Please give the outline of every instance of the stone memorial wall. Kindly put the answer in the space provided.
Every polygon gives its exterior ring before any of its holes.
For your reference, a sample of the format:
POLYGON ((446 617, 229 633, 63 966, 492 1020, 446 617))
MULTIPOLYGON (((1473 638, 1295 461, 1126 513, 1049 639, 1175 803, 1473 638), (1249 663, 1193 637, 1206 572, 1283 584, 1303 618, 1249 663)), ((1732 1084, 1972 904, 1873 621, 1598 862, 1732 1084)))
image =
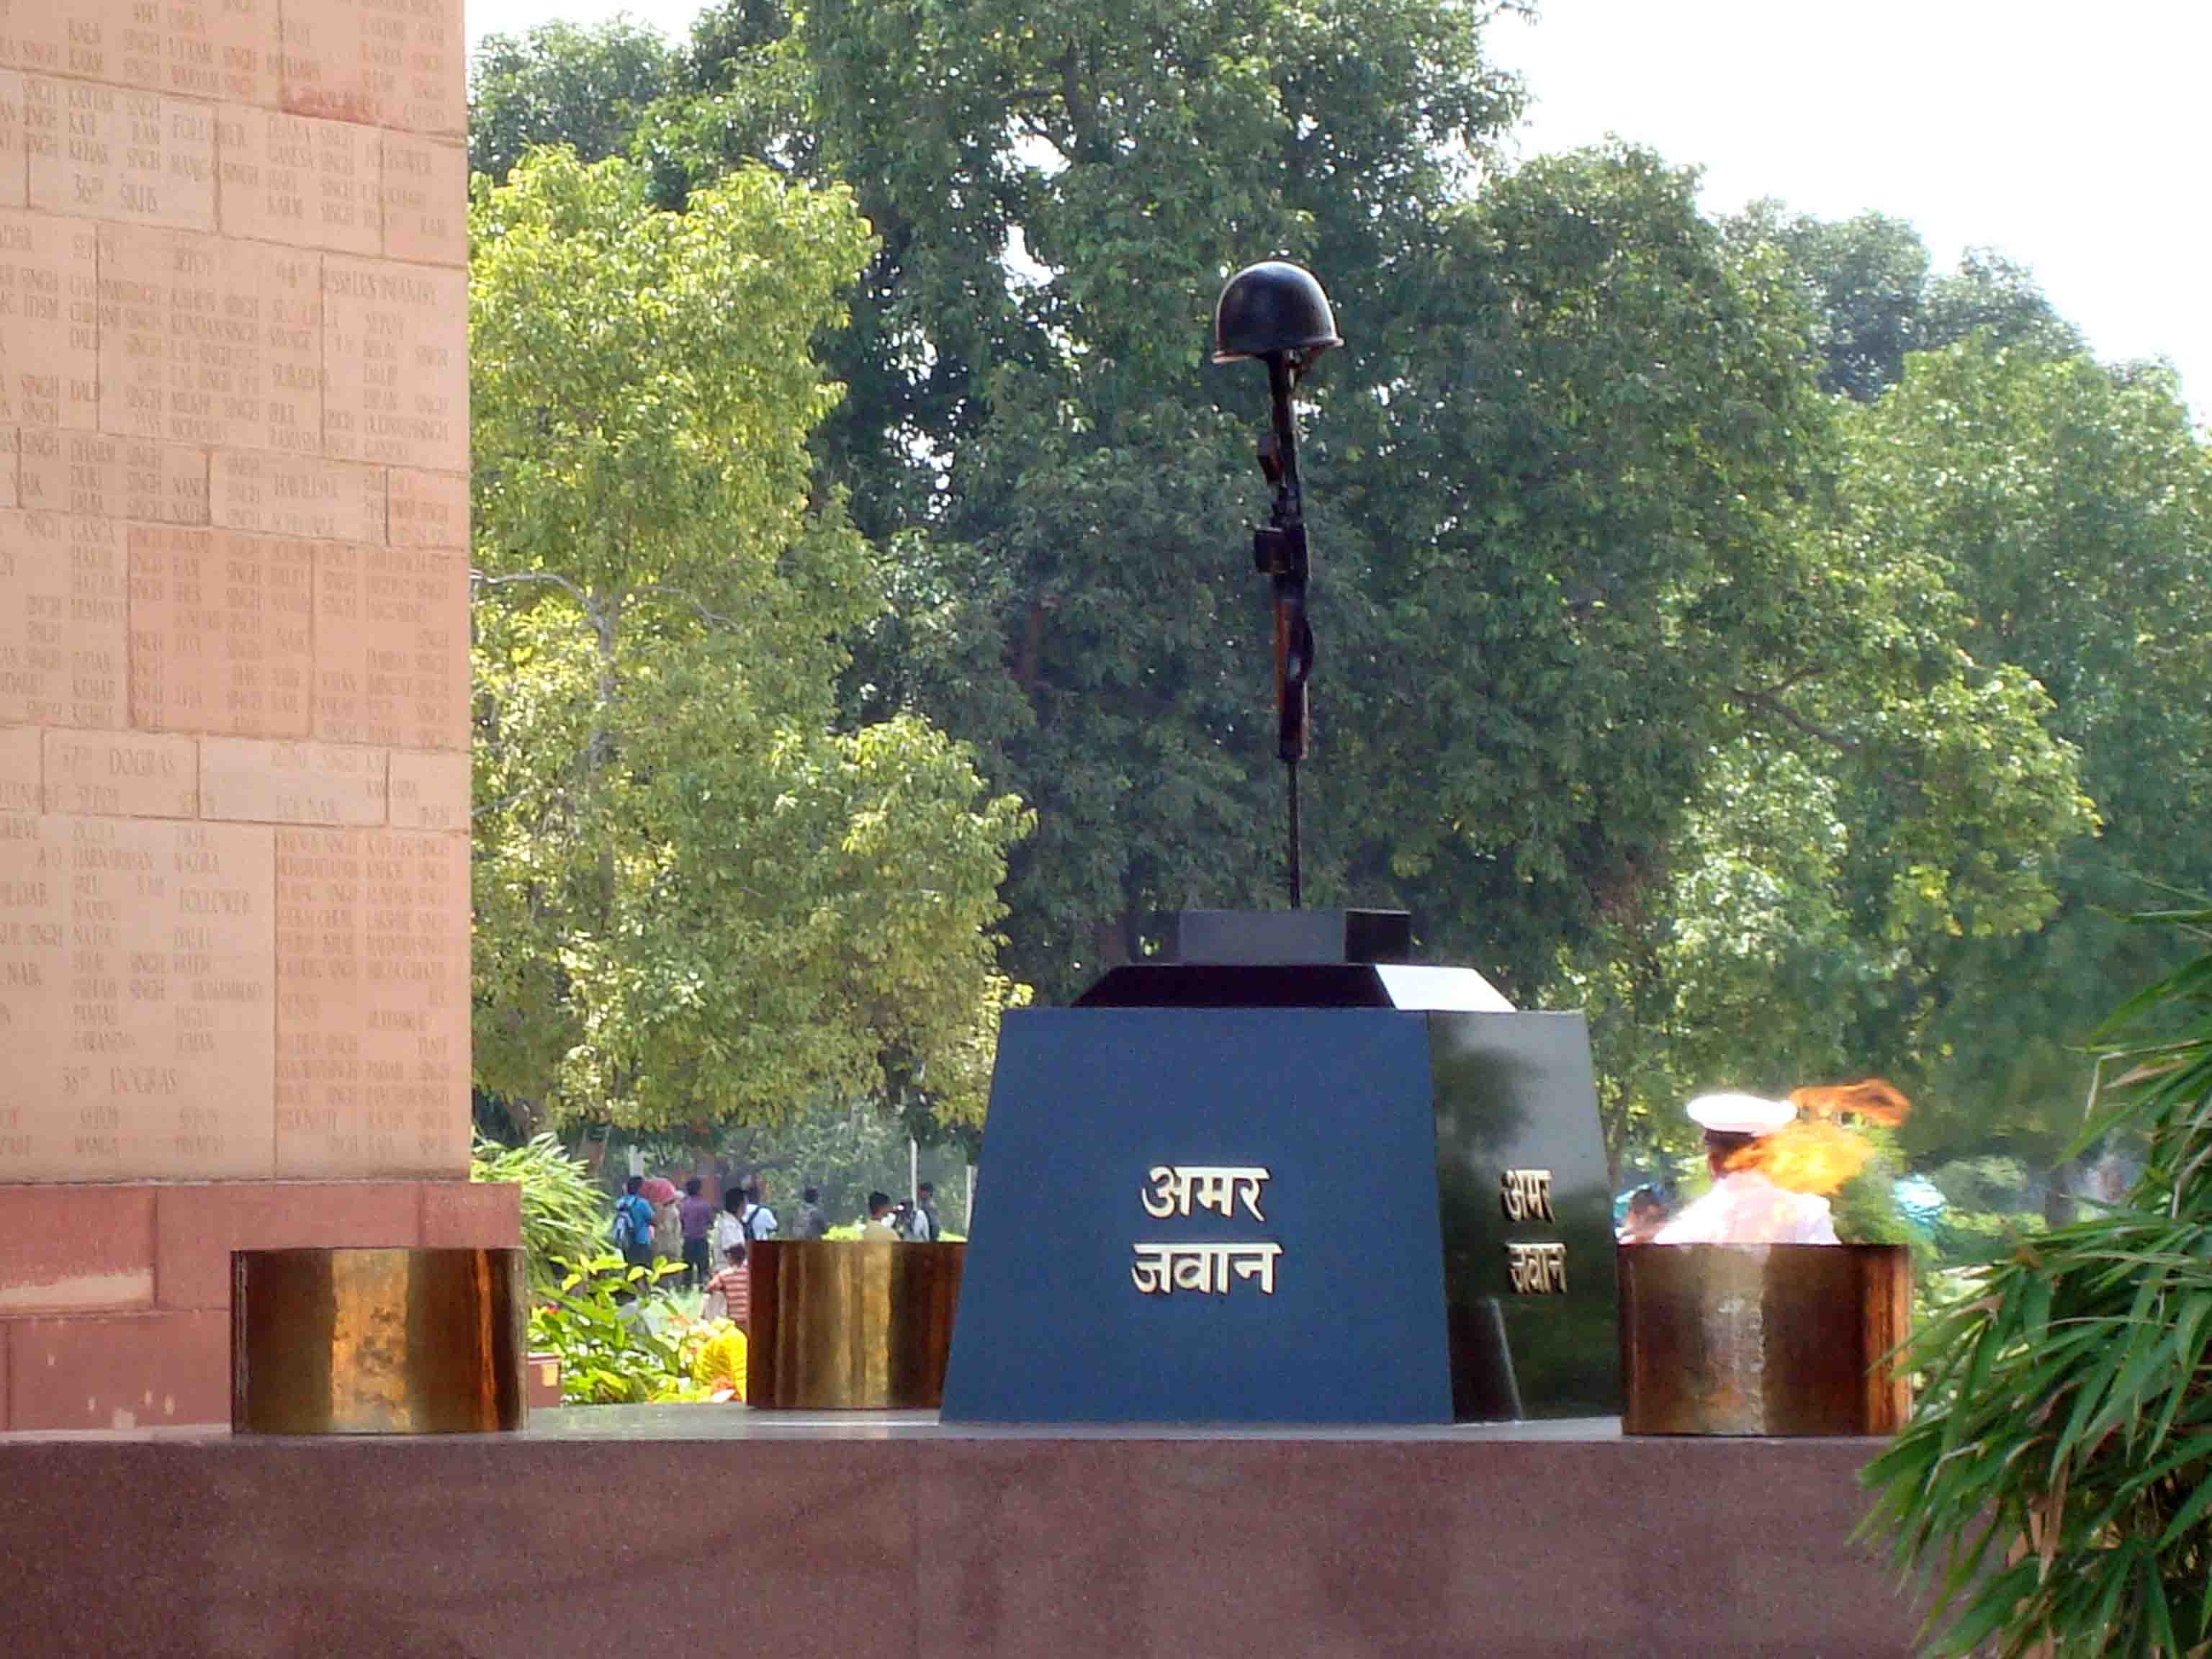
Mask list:
POLYGON ((513 1193, 469 1188, 468 453, 464 31, 460 0, 0 0, 0 1427, 90 1427, 225 1415, 214 1363, 234 1244, 511 1243, 513 1193))

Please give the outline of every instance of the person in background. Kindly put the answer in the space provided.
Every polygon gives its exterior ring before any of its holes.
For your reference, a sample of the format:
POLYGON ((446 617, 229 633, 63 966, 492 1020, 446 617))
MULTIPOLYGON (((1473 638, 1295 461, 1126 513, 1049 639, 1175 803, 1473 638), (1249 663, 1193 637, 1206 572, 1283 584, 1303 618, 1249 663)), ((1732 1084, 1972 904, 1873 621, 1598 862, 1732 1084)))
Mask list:
POLYGON ((763 1200, 764 1188, 762 1182, 757 1178, 744 1188, 744 1206, 738 1213, 748 1241, 755 1243, 776 1237, 778 1231, 778 1221, 775 1213, 763 1200))
POLYGON ((678 1209, 686 1287, 702 1289, 712 1273, 708 1234, 715 1214, 714 1204, 702 1195, 702 1182, 696 1176, 686 1181, 678 1209))
POLYGON ((796 1216, 793 1237, 800 1240, 819 1240, 826 1236, 830 1226, 828 1217, 819 1202, 819 1189, 809 1185, 802 1190, 802 1200, 796 1216))
POLYGON ((898 1236, 891 1222, 892 1204, 888 1195, 878 1189, 869 1193, 866 1202, 867 1213, 861 1224, 861 1236, 864 1240, 896 1239, 898 1236))
POLYGON ((741 1216, 748 1200, 743 1188, 732 1185, 723 1194, 723 1208, 714 1218, 711 1235, 711 1259, 717 1261, 723 1260, 731 1244, 748 1244, 750 1241, 741 1216))
POLYGON ((707 1281, 702 1316, 709 1319, 727 1318, 743 1328, 750 1328, 750 1272, 746 1264, 747 1250, 742 1241, 731 1244, 725 1252, 725 1266, 707 1281))
POLYGON ((1636 1188, 1630 1199, 1626 1215, 1618 1234, 1618 1243, 1638 1244, 1652 1243, 1656 1234, 1667 1221, 1667 1208, 1656 1189, 1648 1185, 1636 1188))
POLYGON ((653 1261, 653 1214, 652 1204, 641 1195, 642 1177, 635 1176, 627 1178, 623 1195, 617 1200, 614 1234, 615 1243, 628 1266, 651 1267, 653 1261))
POLYGON ((1650 1242, 1660 1245, 1706 1243, 1741 1244, 1838 1243, 1827 1199, 1783 1188, 1751 1164, 1749 1157, 1757 1142, 1793 1121, 1798 1114, 1791 1103, 1737 1092, 1700 1096, 1688 1103, 1686 1114, 1702 1127, 1714 1187, 1659 1229, 1650 1242))
POLYGON ((934 1199, 933 1182, 923 1182, 918 1185, 908 1236, 913 1242, 933 1243, 941 1237, 941 1229, 934 1199))
POLYGON ((683 1231, 678 1200, 672 1195, 667 1200, 654 1203, 654 1251, 656 1261, 677 1262, 683 1259, 683 1231))

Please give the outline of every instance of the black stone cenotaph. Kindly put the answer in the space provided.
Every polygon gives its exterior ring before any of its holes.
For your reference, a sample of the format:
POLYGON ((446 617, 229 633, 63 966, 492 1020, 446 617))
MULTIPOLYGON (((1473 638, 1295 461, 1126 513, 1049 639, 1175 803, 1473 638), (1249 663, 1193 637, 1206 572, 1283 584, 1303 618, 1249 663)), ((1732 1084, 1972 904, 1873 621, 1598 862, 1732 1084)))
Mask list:
POLYGON ((987 1143, 942 1407, 945 1422, 1423 1424, 1614 1414, 1620 1409, 1611 1198, 1582 1015, 1518 1012, 1472 969, 1413 964, 1404 912, 1302 908, 1297 789, 1314 644, 1305 608, 1310 570, 1291 394, 1317 355, 1340 342, 1321 285, 1299 266, 1269 261, 1237 273, 1216 307, 1216 362, 1257 358, 1267 366, 1272 409, 1260 461, 1276 493, 1269 524, 1255 532, 1255 562, 1272 581, 1279 752, 1289 772, 1288 912, 1183 912, 1162 955, 1109 971, 1070 1008, 1012 1011, 1002 1027, 986 1128, 987 1143))

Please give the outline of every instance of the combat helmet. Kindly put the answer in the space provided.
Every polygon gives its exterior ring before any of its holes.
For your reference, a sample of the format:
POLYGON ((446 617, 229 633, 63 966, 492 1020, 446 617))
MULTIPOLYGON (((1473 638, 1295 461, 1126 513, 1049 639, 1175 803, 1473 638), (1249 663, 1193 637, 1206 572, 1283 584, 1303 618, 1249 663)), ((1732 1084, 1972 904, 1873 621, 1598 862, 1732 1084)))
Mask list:
POLYGON ((1214 320, 1215 348, 1212 362, 1219 363, 1287 353, 1309 357, 1341 344, 1327 295, 1310 271, 1288 261, 1269 260, 1249 265, 1233 275, 1218 297, 1214 320))

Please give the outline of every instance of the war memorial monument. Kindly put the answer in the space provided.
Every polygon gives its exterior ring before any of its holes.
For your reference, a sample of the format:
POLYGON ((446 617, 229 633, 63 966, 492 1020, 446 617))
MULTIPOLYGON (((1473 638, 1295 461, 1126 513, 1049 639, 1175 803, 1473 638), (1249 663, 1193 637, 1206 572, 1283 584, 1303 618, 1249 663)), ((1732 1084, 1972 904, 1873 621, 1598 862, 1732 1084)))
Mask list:
POLYGON ((78 1431, 228 1420, 228 1257, 233 1246, 514 1243, 513 1192, 469 1186, 468 506, 465 45, 457 0, 12 0, 0 6, 0 1427, 78 1431))
POLYGON ((548 1412, 519 1434, 343 1437, 230 1433, 232 1251, 513 1246, 514 1189, 471 1183, 465 76, 461 0, 0 0, 0 1540, 7 1628, 16 1655, 602 1656, 644 1645, 954 1655, 1902 1654, 1914 1615, 1851 1534, 1864 1441, 1622 1437, 1612 1237, 1580 1016, 1512 1011, 1473 970, 1415 964, 1403 915, 1302 908, 1295 793, 1314 641, 1291 389, 1327 340, 1266 336, 1310 313, 1223 314, 1221 346, 1265 363, 1273 405, 1261 451, 1276 505, 1253 545, 1275 619, 1278 754, 1287 763, 1288 909, 1182 916, 1170 954, 1109 974, 1078 1006, 1009 1020, 993 1098, 990 1152, 951 1344, 944 1412, 829 1413, 694 1406, 548 1412))

